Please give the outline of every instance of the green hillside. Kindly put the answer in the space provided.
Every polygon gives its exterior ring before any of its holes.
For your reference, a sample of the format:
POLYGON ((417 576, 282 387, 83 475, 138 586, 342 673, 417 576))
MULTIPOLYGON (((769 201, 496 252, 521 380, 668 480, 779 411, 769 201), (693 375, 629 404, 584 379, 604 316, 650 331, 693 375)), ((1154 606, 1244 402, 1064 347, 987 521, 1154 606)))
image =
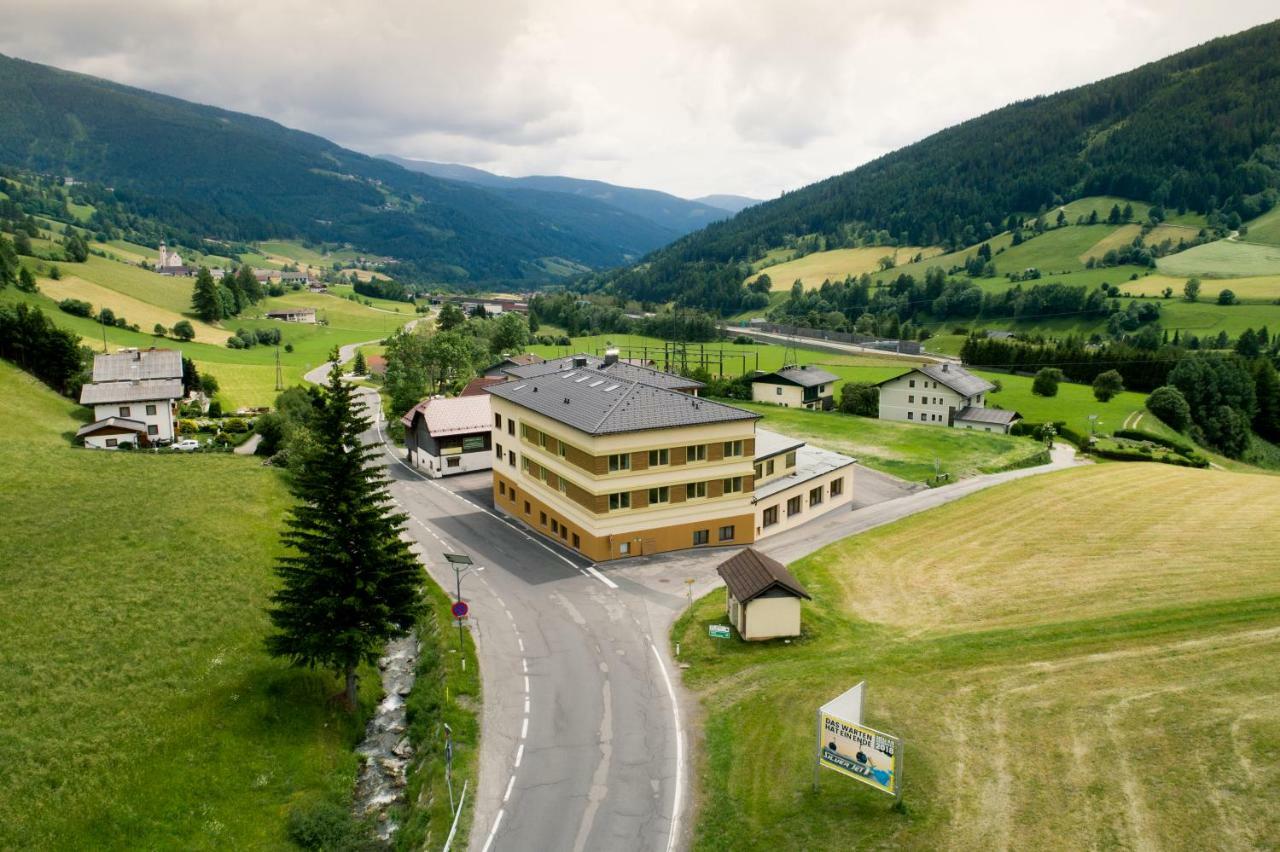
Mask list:
MULTIPOLYGON (((41 173, 64 174, 114 187, 100 198, 103 216, 122 212, 157 219, 191 246, 209 238, 241 242, 287 237, 359 246, 363 252, 400 258, 405 276, 436 280, 547 279, 544 260, 560 258, 589 267, 617 266, 665 243, 677 234, 653 222, 591 198, 562 193, 531 193, 519 196, 411 172, 392 163, 346 150, 320 137, 285 128, 269 120, 192 103, 0 55, 0 164, 41 173)), ((82 204, 70 213, 92 217, 82 204)))
MULTIPOLYGON (((6 623, 0 634, 0 665, 12 693, 0 708, 0 761, 8 775, 0 795, 0 848, 285 848, 284 815, 291 804, 314 796, 346 801, 358 764, 352 749, 363 726, 325 701, 337 687, 328 675, 290 668, 266 656, 262 642, 268 628, 264 607, 275 580, 270 568, 278 549, 278 523, 290 500, 278 473, 241 456, 119 453, 74 449, 68 438, 89 414, 4 362, 0 362, 4 440, 0 445, 0 509, 14 534, 0 537, 0 607, 6 623)), ((377 701, 377 677, 367 677, 366 707, 377 701)))
POLYGON ((635 298, 705 307, 727 314, 740 310, 746 293, 726 286, 724 278, 741 281, 750 273, 749 262, 809 234, 825 249, 854 247, 869 242, 960 247, 977 244, 1007 229, 1010 216, 1034 216, 1043 209, 1052 223, 1055 208, 1081 198, 1101 196, 1147 200, 1134 214, 1139 217, 1158 201, 1172 223, 1181 223, 1183 213, 1201 213, 1230 224, 1255 218, 1275 204, 1280 177, 1271 148, 1280 119, 1280 21, 1222 38, 1094 84, 1016 103, 945 130, 853 170, 749 208, 728 221, 713 224, 651 255, 644 267, 595 279, 635 298))
POLYGON ((1248 223, 1248 232, 1242 239, 1252 243, 1260 243, 1275 246, 1280 246, 1280 206, 1248 223))

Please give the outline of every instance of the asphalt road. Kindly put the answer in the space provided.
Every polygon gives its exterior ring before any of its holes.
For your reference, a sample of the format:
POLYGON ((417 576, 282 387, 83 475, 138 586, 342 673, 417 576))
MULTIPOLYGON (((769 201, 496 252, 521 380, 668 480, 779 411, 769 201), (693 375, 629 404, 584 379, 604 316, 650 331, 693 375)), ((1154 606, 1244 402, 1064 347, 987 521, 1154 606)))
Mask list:
POLYGON ((671 850, 682 843, 685 775, 672 663, 666 653, 665 628, 684 601, 680 596, 620 588, 577 556, 534 537, 490 510, 490 476, 485 473, 428 481, 405 464, 399 451, 387 446, 383 448, 394 498, 410 517, 409 532, 428 571, 441 586, 452 592, 456 579, 442 556, 446 552, 468 553, 478 567, 462 578, 462 598, 471 606, 470 626, 481 661, 484 709, 479 790, 475 791, 471 848, 479 850, 671 850))

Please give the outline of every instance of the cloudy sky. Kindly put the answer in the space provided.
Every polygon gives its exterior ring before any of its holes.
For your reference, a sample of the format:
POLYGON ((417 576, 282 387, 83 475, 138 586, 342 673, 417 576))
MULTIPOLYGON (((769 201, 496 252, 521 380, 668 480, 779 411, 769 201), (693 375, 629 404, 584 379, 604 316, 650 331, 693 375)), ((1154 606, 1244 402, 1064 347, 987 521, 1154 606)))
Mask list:
POLYGON ((1262 23, 1280 14, 1274 0, 1055 0, 845 0, 448 0, 0 0, 0 52, 277 120, 365 152, 465 163, 505 174, 562 174, 661 189, 689 197, 720 191, 766 198, 849 168, 957 122, 1016 100, 1103 78, 1212 38, 1262 23))

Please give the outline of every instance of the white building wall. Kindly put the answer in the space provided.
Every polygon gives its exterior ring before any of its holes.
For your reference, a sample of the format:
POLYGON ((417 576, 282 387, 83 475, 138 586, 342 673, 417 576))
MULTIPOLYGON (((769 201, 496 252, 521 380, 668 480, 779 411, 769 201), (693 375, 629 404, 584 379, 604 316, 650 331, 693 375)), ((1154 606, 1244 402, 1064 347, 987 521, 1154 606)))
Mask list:
POLYGON ((783 384, 772 384, 761 381, 752 383, 752 402, 779 405, 792 408, 804 408, 803 389, 799 386, 783 384))
POLYGON ((853 473, 854 469, 851 465, 788 488, 758 502, 755 508, 756 541, 799 525, 850 504, 852 500, 854 481, 853 473), (823 502, 815 507, 810 502, 810 490, 820 486, 823 490, 823 502), (763 524, 765 512, 772 507, 777 507, 777 522, 767 527, 763 524), (787 511, 788 500, 799 496, 801 510, 797 515, 789 515, 787 511), (831 497, 831 482, 842 480, 841 494, 831 497))
POLYGON ((983 406, 985 394, 978 394, 973 397, 964 397, 937 381, 930 379, 922 373, 914 372, 880 385, 878 417, 882 419, 945 426, 949 425, 953 414, 968 405, 983 406))
POLYGON ((137 402, 102 404, 95 404, 95 420, 102 420, 111 417, 122 417, 144 423, 148 426, 149 439, 152 443, 159 441, 165 442, 172 441, 175 433, 172 406, 173 400, 151 400, 137 402))
POLYGON ((423 471, 433 478, 492 469, 493 456, 490 450, 451 453, 447 451, 441 455, 433 455, 422 447, 418 447, 413 453, 414 466, 423 471))
POLYGON ((801 599, 790 595, 783 597, 761 597, 748 602, 743 609, 744 630, 739 627, 739 633, 744 639, 753 640, 799 636, 801 629, 801 599))

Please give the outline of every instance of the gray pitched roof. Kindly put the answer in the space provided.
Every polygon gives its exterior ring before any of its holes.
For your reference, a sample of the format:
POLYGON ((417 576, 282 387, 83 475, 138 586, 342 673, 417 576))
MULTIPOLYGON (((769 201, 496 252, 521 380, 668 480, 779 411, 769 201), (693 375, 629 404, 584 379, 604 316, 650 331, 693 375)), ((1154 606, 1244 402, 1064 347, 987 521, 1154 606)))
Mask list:
POLYGON ((804 387, 811 387, 837 382, 839 377, 831 373, 810 365, 784 367, 776 371, 755 376, 750 380, 754 382, 761 381, 780 380, 804 387))
POLYGON ((106 428, 118 428, 139 433, 146 433, 146 427, 145 422, 113 416, 83 426, 76 432, 76 437, 81 437, 106 428))
POLYGON ((698 425, 721 422, 758 419, 760 415, 730 406, 643 383, 622 381, 610 371, 577 368, 554 374, 507 382, 487 388, 488 393, 515 403, 587 434, 598 435, 698 425))
POLYGON ((812 599, 806 589, 782 564, 750 548, 746 548, 717 567, 717 571, 725 582, 731 595, 741 603, 745 603, 776 587, 784 590, 795 596, 812 599))
POLYGON ((1006 425, 1022 417, 1015 411, 992 408, 967 406, 955 414, 955 420, 962 420, 972 422, 1006 425))
POLYGON ((530 378, 557 373, 573 368, 577 360, 585 361, 586 367, 609 374, 617 380, 640 383, 655 387, 671 389, 692 389, 704 387, 704 383, 693 379, 622 361, 606 365, 602 357, 583 354, 577 354, 547 361, 542 363, 511 367, 504 370, 507 375, 517 378, 530 378))
POLYGON ((960 365, 952 363, 933 364, 924 364, 879 383, 881 385, 907 375, 911 372, 919 372, 927 377, 944 385, 959 394, 966 397, 993 390, 996 386, 985 379, 975 375, 960 365))
POLYGON ((753 503, 758 504, 771 498, 778 493, 800 485, 832 472, 855 464, 857 459, 822 448, 805 445, 796 450, 796 467, 789 473, 756 486, 752 495, 753 503))
POLYGON ((80 402, 85 405, 170 400, 183 398, 182 383, 180 379, 163 379, 165 380, 121 381, 85 384, 81 390, 80 402))
POLYGON ((95 355, 93 370, 93 382, 101 382, 158 379, 181 379, 182 375, 181 353, 175 350, 161 349, 152 349, 95 355))
POLYGON ((793 438, 762 428, 757 428, 754 459, 760 461, 797 449, 806 443, 802 440, 793 438))

